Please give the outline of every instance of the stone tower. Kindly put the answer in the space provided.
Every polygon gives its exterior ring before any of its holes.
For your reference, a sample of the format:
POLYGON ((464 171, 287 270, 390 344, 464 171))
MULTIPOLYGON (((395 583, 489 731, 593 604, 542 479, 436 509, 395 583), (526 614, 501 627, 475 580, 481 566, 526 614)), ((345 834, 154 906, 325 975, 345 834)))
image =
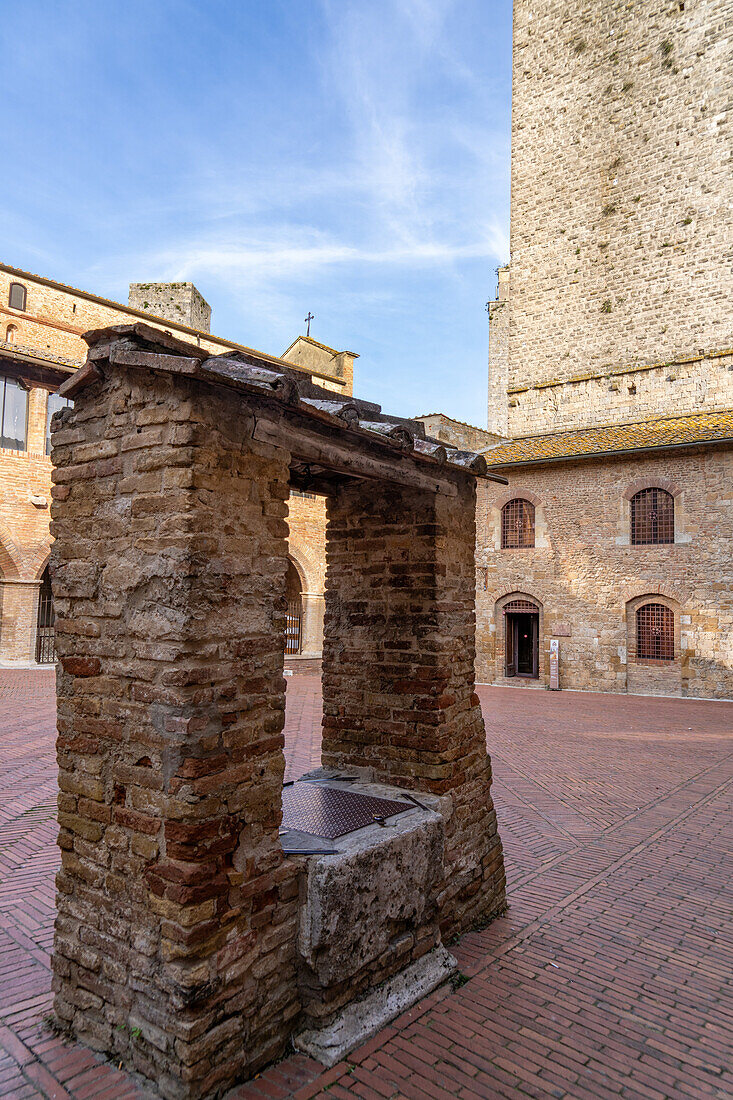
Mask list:
POLYGON ((210 333, 211 307, 192 283, 188 282, 164 283, 130 283, 128 303, 130 307, 173 322, 184 325, 202 332, 210 333))
POLYGON ((514 0, 510 290, 491 307, 489 429, 519 435, 732 406, 733 207, 731 201, 733 134, 733 0, 514 0), (498 403, 494 391, 506 377, 506 402, 498 403))

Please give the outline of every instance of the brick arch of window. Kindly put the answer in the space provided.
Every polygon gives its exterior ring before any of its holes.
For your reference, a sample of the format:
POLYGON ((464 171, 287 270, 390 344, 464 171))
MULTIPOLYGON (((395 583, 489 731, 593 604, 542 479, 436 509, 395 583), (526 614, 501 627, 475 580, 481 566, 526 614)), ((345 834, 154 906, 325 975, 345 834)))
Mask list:
POLYGON ((26 287, 22 284, 15 282, 10 284, 9 290, 8 303, 11 308, 22 311, 26 311, 27 295, 26 287))
POLYGON ((14 343, 17 335, 17 326, 11 324, 7 326, 6 330, 5 339, 6 343, 14 343))
POLYGON ((649 600, 637 607, 635 613, 636 637, 636 654, 637 660, 671 661, 675 660, 675 613, 667 604, 649 600))
POLYGON ((630 500, 630 545, 658 545, 675 543, 674 495, 667 490, 656 485, 644 488, 634 494, 630 500))
POLYGON ((535 505, 528 499, 521 497, 515 497, 505 503, 501 511, 501 549, 514 549, 533 548, 535 544, 535 505))

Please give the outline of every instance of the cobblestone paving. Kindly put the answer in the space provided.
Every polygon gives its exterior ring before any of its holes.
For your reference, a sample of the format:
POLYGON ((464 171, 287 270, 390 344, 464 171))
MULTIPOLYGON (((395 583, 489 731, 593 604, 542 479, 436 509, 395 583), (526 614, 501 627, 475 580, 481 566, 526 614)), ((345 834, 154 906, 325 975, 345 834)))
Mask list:
MULTIPOLYGON (((367 1100, 579 1097, 636 1100, 733 1096, 731 1036, 733 1021, 732 881, 733 704, 480 688, 495 773, 494 790, 506 855, 510 906, 506 916, 454 946, 466 984, 442 987, 329 1072, 303 1056, 291 1056, 230 1095, 230 1100, 357 1097, 367 1100)), ((52 937, 55 867, 55 763, 53 751, 53 673, 0 670, 0 746, 4 792, 0 801, 0 1097, 89 1100, 151 1096, 139 1080, 54 1035, 43 1021, 51 1008, 49 956, 52 937)), ((298 675, 289 680, 286 749, 289 779, 317 764, 320 703, 317 677, 298 675)))

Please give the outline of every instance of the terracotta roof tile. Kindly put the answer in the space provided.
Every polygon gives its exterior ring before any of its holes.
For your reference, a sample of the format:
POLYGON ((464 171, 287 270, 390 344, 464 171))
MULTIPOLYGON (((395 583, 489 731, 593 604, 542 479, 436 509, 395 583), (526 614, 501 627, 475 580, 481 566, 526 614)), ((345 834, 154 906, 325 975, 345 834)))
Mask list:
POLYGON ((484 452, 488 465, 493 467, 550 461, 617 452, 642 450, 722 440, 733 439, 733 409, 717 412, 701 413, 679 417, 657 418, 639 422, 572 430, 537 436, 520 437, 503 444, 498 444, 484 452))

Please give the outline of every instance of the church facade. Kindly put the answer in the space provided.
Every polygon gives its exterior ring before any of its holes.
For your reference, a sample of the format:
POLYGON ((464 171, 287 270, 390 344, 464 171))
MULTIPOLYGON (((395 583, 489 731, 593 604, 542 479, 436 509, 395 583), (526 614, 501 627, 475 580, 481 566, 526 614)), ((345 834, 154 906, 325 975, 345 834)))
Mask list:
MULTIPOLYGON (((7 265, 0 264, 0 667, 54 662, 54 614, 47 566, 50 550, 49 510, 51 501, 50 418, 65 402, 56 395, 60 384, 83 363, 87 349, 82 335, 89 330, 141 320, 185 341, 195 342, 215 355, 246 353, 251 350, 209 333, 211 308, 191 283, 132 283, 127 306, 7 265)), ((306 667, 321 656, 325 573, 325 501, 310 493, 292 493, 290 504, 290 556, 287 589, 288 614, 286 636, 287 657, 293 668, 306 667)), ((275 363, 286 361, 337 394, 352 394, 354 353, 332 349, 307 337, 298 337, 275 363)))
POLYGON ((512 134, 511 263, 500 271, 496 299, 490 303, 489 430, 505 437, 484 451, 491 468, 510 478, 506 492, 491 485, 481 493, 477 550, 478 680, 504 685, 733 698, 733 299, 730 102, 733 85, 733 31, 728 0, 700 3, 665 0, 603 3, 515 0, 512 134))

